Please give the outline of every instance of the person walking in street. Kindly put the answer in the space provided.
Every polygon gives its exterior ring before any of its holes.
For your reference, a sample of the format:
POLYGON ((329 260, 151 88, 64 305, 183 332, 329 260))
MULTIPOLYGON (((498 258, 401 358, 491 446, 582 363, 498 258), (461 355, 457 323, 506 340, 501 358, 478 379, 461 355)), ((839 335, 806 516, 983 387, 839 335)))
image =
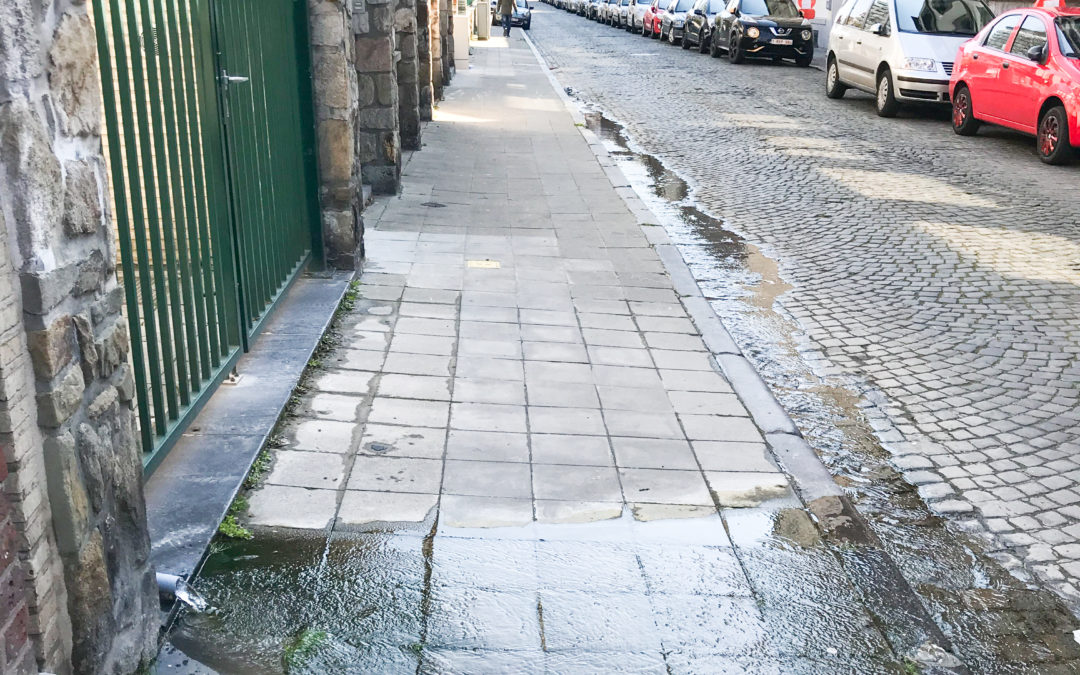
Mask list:
POLYGON ((502 20, 503 32, 504 37, 508 37, 510 35, 511 25, 511 18, 515 8, 515 0, 499 0, 497 8, 502 20))

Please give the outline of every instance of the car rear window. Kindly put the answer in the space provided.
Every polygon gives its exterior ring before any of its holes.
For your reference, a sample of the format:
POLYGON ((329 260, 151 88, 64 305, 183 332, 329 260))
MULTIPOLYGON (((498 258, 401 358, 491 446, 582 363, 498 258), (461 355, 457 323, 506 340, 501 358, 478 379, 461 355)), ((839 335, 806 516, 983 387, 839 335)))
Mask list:
POLYGON ((1057 30, 1059 46, 1063 55, 1072 58, 1080 58, 1080 17, 1059 17, 1055 22, 1057 30))
POLYGON ((896 11, 899 31, 929 34, 975 36, 995 15, 982 0, 896 0, 896 11))

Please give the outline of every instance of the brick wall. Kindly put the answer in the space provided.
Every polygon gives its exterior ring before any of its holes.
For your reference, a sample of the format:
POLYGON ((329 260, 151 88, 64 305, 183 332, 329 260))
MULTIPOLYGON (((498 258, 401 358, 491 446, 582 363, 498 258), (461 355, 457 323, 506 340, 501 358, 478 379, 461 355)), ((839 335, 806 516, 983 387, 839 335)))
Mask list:
POLYGON ((27 583, 25 568, 19 557, 19 536, 14 519, 14 507, 6 492, 6 483, 9 477, 4 449, 0 445, 0 672, 13 674, 37 672, 37 665, 32 641, 29 634, 30 594, 27 583))

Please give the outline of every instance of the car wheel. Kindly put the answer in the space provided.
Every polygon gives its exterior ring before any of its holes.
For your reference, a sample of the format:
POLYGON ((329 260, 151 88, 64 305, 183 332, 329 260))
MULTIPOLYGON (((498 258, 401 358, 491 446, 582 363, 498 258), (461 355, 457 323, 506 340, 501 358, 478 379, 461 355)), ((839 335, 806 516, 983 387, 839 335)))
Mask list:
POLYGON ((806 54, 808 55, 798 56, 795 59, 795 64, 799 67, 808 67, 811 65, 813 58, 813 54, 806 54))
POLYGON ((523 29, 527 31, 531 29, 531 19, 523 25, 523 29))
POLYGON ((888 118, 895 117, 899 109, 899 104, 896 99, 890 70, 886 68, 878 77, 876 93, 876 109, 879 116, 888 118))
POLYGON ((712 58, 719 58, 721 55, 720 49, 716 43, 716 40, 710 35, 709 53, 712 58))
POLYGON ((745 52, 740 48, 738 37, 736 33, 732 33, 729 38, 728 49, 728 56, 731 63, 736 64, 740 64, 744 62, 745 58, 745 52))
POLYGON ((641 30, 641 35, 646 38, 650 38, 652 32, 643 22, 641 30))
POLYGON ((966 85, 960 84, 956 88, 952 103, 952 128, 957 135, 970 136, 975 135, 982 123, 974 117, 970 91, 966 85))
POLYGON ((1065 108, 1061 106, 1056 106, 1045 112, 1039 123, 1037 139, 1037 147, 1040 159, 1045 163, 1053 165, 1060 165, 1069 163, 1073 158, 1073 151, 1070 143, 1068 121, 1065 108))
POLYGON ((837 63, 835 57, 830 57, 828 63, 826 78, 826 94, 828 98, 837 99, 841 99, 849 88, 841 82, 839 76, 837 63))
POLYGON ((704 54, 710 51, 711 37, 703 32, 699 34, 699 41, 698 50, 700 54, 704 54))
POLYGON ((666 37, 663 26, 661 25, 658 38, 659 40, 663 41, 667 38, 666 37))
POLYGON ((672 26, 668 32, 668 39, 669 43, 673 46, 677 44, 676 39, 674 35, 674 27, 672 26))
POLYGON ((690 42, 688 39, 688 34, 684 28, 684 32, 682 36, 680 41, 680 45, 683 50, 687 50, 691 47, 690 42))

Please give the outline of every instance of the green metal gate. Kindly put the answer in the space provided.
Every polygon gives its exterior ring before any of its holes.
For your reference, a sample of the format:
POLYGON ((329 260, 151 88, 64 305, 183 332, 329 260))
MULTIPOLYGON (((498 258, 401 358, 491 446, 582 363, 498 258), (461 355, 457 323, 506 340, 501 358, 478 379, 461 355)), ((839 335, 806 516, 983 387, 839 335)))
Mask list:
POLYGON ((113 208, 132 344, 132 362, 137 386, 139 421, 147 472, 153 469, 256 335, 277 299, 320 248, 315 181, 314 142, 305 10, 303 0, 92 0, 101 72, 107 158, 110 165, 113 208))

